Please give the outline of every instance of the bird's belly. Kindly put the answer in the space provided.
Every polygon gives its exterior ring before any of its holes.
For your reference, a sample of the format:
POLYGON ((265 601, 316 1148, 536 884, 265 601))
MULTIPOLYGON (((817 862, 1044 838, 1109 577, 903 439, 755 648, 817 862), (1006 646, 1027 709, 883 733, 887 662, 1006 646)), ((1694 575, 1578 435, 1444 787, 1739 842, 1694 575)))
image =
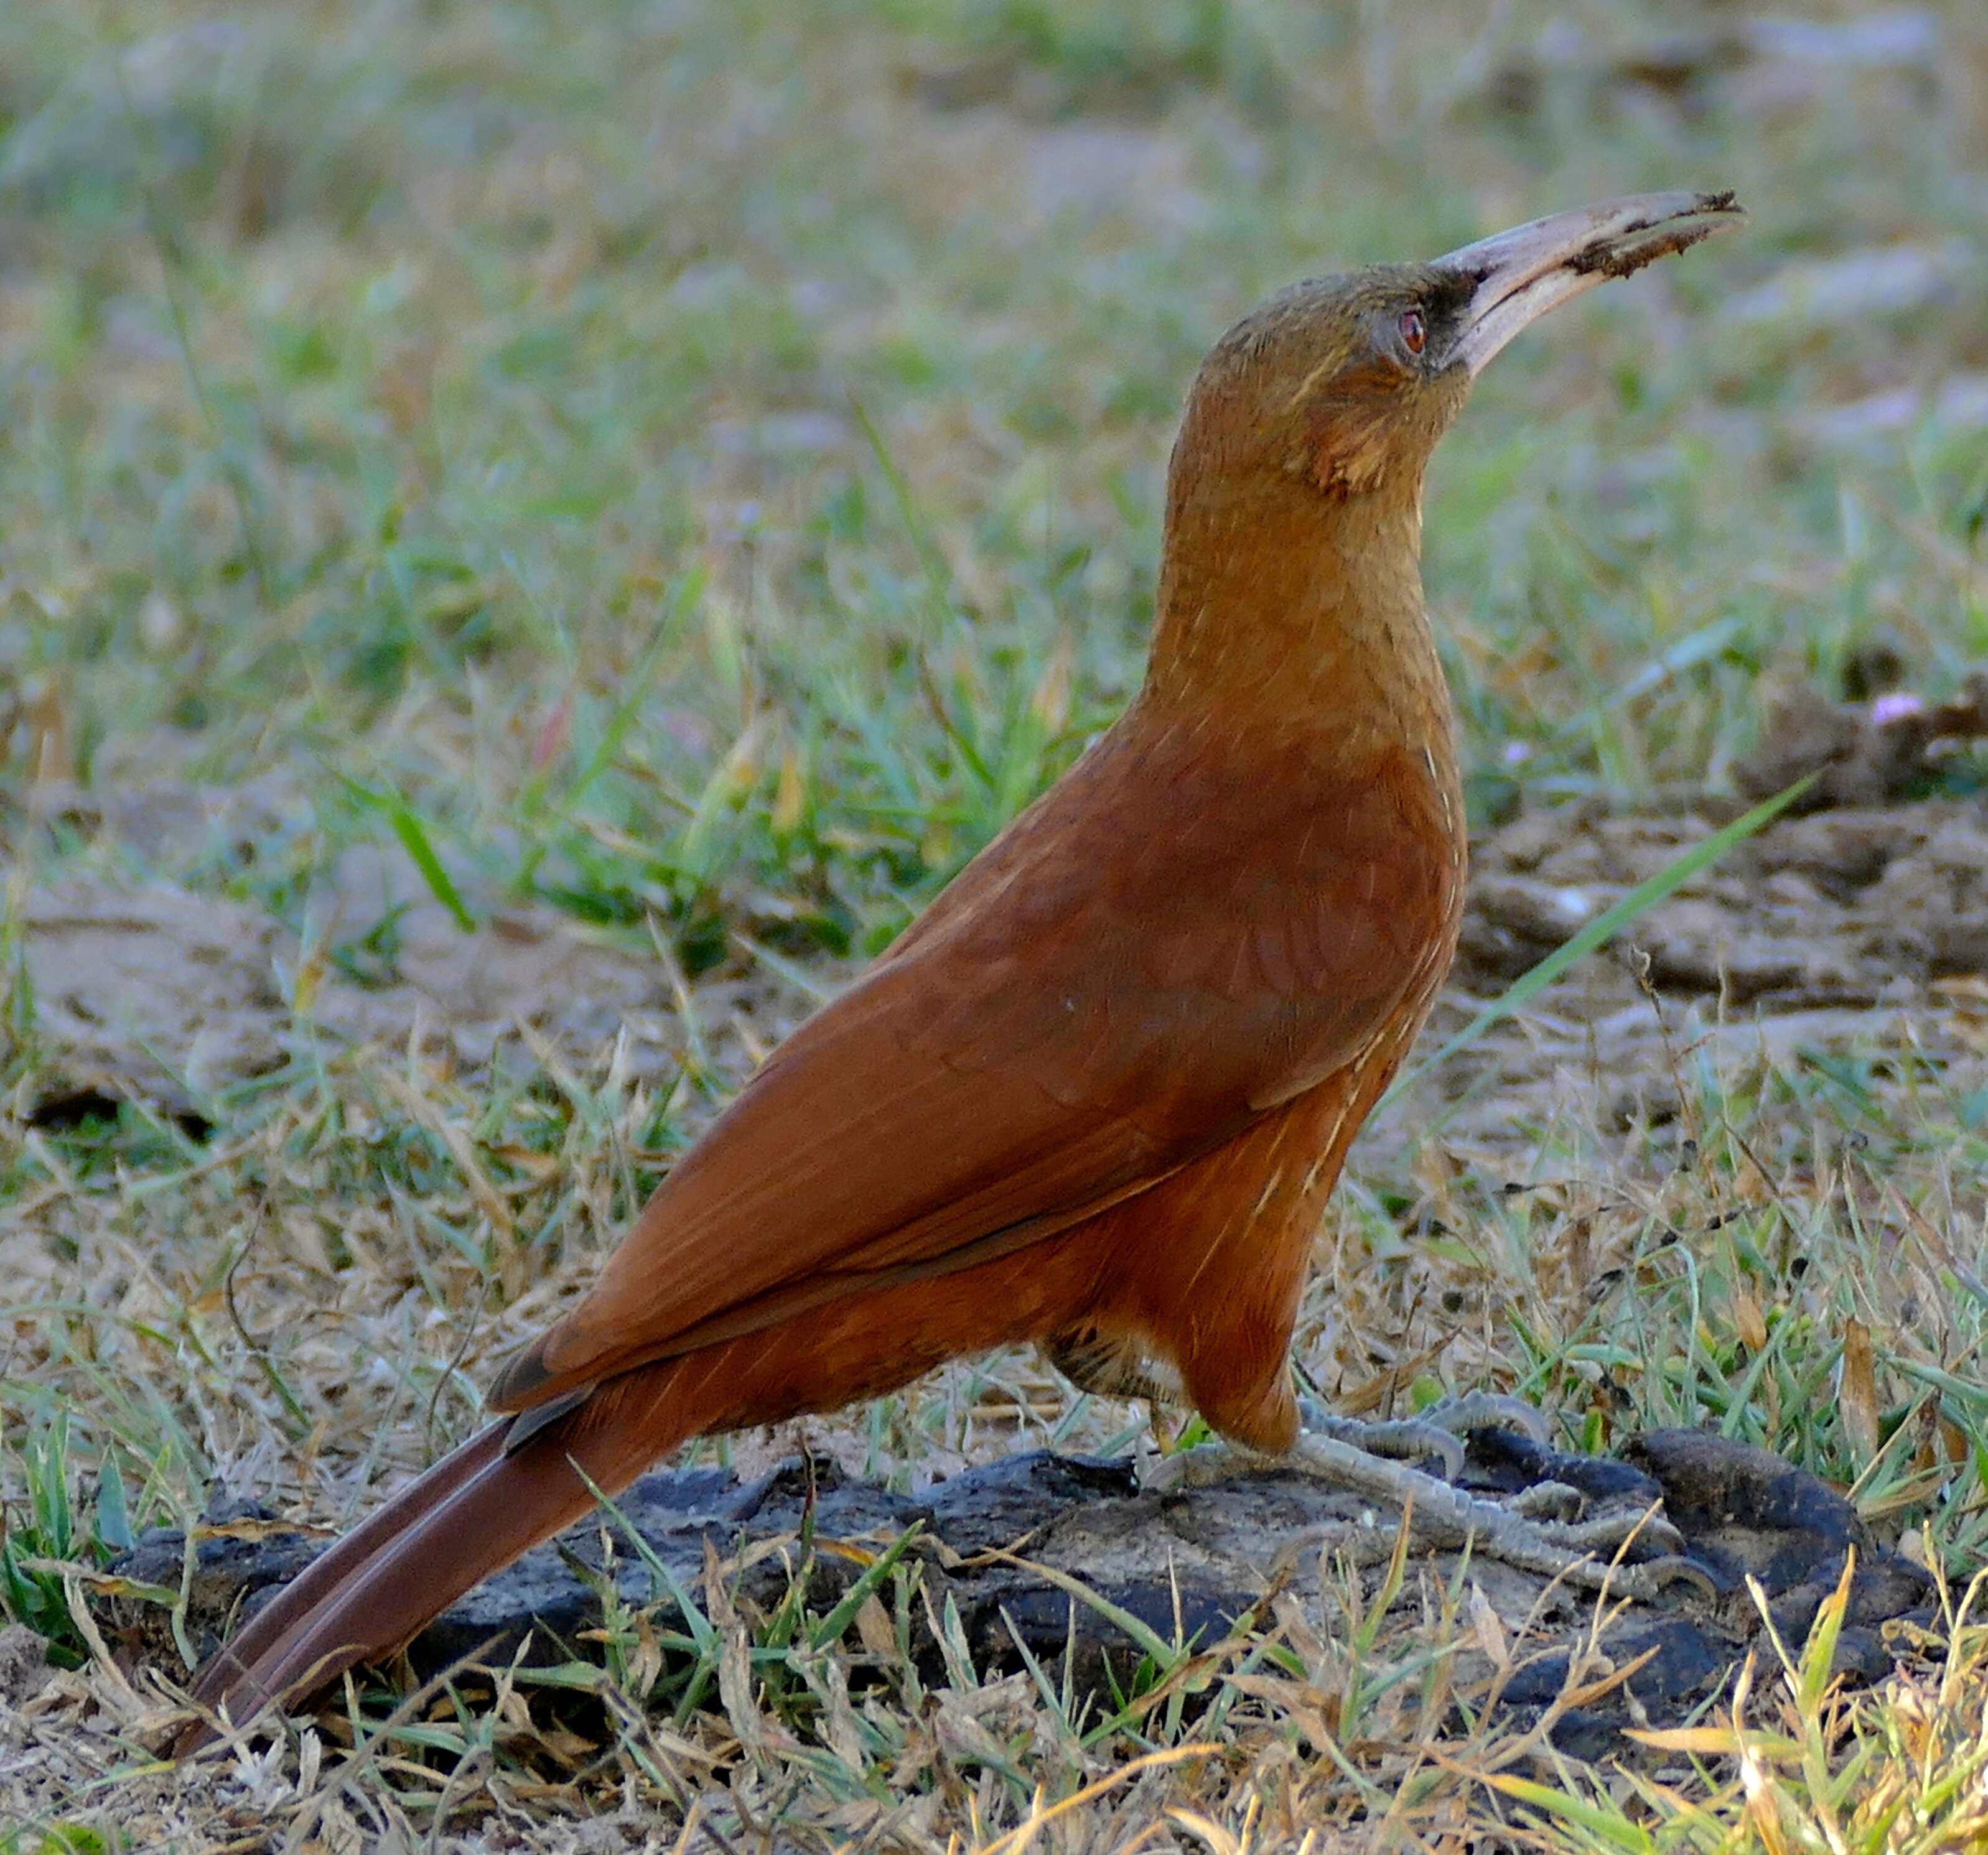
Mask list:
POLYGON ((1351 1062, 1301 1095, 1260 1117, 1243 1133, 1138 1196, 1121 1203, 1081 1228, 1108 1260, 1092 1326, 1193 1379, 1195 1360, 1226 1349, 1261 1355, 1261 1370, 1280 1372, 1325 1210, 1353 1140, 1414 1041, 1448 964, 1446 945, 1433 952, 1428 975, 1351 1062))

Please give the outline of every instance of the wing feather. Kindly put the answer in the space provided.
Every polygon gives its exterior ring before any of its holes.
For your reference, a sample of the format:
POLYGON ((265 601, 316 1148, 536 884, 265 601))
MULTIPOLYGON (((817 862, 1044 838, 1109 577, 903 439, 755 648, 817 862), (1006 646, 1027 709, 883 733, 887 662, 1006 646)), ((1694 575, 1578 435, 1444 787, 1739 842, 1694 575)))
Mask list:
POLYGON ((965 871, 888 955, 785 1042, 662 1184, 584 1299, 502 1377, 492 1401, 519 1408, 577 1384, 761 1327, 810 1307, 910 1276, 942 1275, 1051 1235, 1157 1181, 1353 1058, 1384 1022, 1436 941, 1454 933, 1456 861, 1440 801, 1418 760, 1378 751, 1350 766, 1293 745, 1282 765, 1261 740, 1224 755, 1203 738, 1144 737, 1128 720, 965 871))

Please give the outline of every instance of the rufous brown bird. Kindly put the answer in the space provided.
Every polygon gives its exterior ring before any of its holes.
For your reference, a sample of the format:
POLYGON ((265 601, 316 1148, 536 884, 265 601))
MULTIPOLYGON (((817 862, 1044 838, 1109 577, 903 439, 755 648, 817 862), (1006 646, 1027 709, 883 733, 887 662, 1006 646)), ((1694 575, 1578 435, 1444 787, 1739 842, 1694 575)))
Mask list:
MULTIPOLYGON (((887 1393, 953 1357, 1033 1340, 1085 1387, 1113 1391, 1174 1385, 1222 1438, 1276 1456, 1300 1443, 1287 1352, 1321 1215, 1351 1140, 1414 1039, 1452 961, 1463 900, 1467 840, 1449 702, 1419 579, 1424 466, 1487 361, 1547 309, 1703 237, 1738 216, 1731 194, 1662 194, 1601 204, 1526 225, 1425 263, 1383 265, 1295 286, 1268 300, 1221 338, 1195 378, 1171 460, 1156 629, 1144 687, 1116 725, 962 872, 881 960, 782 1045, 671 1173, 580 1303, 501 1373, 489 1397, 497 1421, 401 1491, 255 1614, 200 1674, 195 1703, 238 1722, 402 1644, 462 1593, 698 1434, 764 1424, 887 1393)), ((1418 1505, 1524 1556, 1580 1542, 1481 1502, 1427 1499, 1443 1482, 1361 1454, 1358 1425, 1303 1441, 1306 1462, 1354 1482, 1414 1476, 1418 1505)))

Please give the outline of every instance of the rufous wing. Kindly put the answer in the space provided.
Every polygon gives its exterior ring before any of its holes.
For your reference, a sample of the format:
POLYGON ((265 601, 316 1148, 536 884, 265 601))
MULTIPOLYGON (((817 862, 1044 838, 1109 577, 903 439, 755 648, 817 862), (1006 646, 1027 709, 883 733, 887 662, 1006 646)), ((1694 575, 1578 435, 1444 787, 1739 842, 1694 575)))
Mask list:
POLYGON ((1404 755, 1376 752, 1351 765, 1266 766, 1266 742, 1224 755, 1203 738, 1147 738, 1124 722, 955 881, 895 950, 786 1041, 663 1183, 583 1300, 503 1374, 492 1402, 519 1410, 632 1367, 756 1330, 827 1302, 911 1277, 945 1274, 1043 1238, 1159 1180, 1355 1056, 1452 930, 1456 870, 1438 796, 1404 755))

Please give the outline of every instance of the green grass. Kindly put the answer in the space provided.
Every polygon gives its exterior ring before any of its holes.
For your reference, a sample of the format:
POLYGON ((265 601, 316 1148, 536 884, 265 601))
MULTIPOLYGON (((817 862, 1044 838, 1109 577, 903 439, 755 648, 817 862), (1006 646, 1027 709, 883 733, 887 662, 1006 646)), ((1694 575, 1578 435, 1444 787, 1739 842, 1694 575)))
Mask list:
MULTIPOLYGON (((12 974, 25 894, 77 869, 175 883, 276 919, 348 975, 391 971, 401 915, 325 922, 340 857, 370 846, 465 925, 528 902, 677 964, 687 1002, 749 979, 793 1014, 892 935, 1127 698, 1151 618, 1165 447, 1199 355, 1260 293, 1307 271, 1441 249, 1510 221, 1618 191, 1730 184, 1754 213, 1748 229, 1565 312, 1498 363, 1432 473, 1426 573, 1459 713, 1474 822, 1591 795, 1626 806, 1727 780, 1758 728, 1763 680, 1802 678, 1835 694, 1879 650, 1936 697, 1988 651, 1988 445, 1929 417, 1847 444, 1815 435, 1818 411, 1988 367, 1980 204, 1988 177, 1988 35, 1962 0, 1933 8, 1944 49, 1932 73, 1759 64, 1668 94, 1608 75, 1615 52, 1726 19, 1657 6, 1320 8, 1286 0, 936 0, 218 7, 85 0, 0 11, 0 960, 12 974), (255 839, 134 847, 30 808, 161 779, 270 792, 279 818, 255 839), (1794 262, 1952 242, 1943 289, 1906 307, 1740 319, 1726 306, 1794 262)), ((134 1104, 67 1127, 0 1121, 0 1237, 13 1279, 0 1355, 0 1589, 7 1610, 86 1661, 56 1564, 97 1563, 134 1529, 196 1513, 211 1476, 238 1470, 332 1520, 475 1423, 487 1367, 569 1293, 752 1055, 715 1005, 673 1081, 563 1063, 494 1080, 319 1041, 274 1073, 201 1093, 202 1130, 134 1104)), ((1299 1355, 1322 1386, 1351 1387, 1458 1328, 1423 1384, 1489 1377, 1544 1399, 1591 1445, 1637 1424, 1712 1421, 1839 1480, 1963 1583, 1988 1549, 1988 1307, 1976 1249, 1988 1133, 1979 1066, 1915 1055, 1875 1023, 1868 1044, 1767 1064, 1680 1039, 1668 1125, 1516 1101, 1514 1164, 1444 1149, 1442 1077, 1398 1110, 1341 1196, 1299 1355), (1871 1400, 1838 1396, 1853 1325, 1872 1340, 1871 1400)), ((1144 1752, 1171 1757, 1207 1727, 1061 1722, 1041 1687, 952 1763, 909 1735, 926 1695, 844 1722, 831 1642, 753 1636, 771 1710, 807 1751, 692 1718, 625 1620, 624 1755, 645 1796, 739 1795, 812 1824, 921 1786, 947 1803, 905 1838, 996 1837, 1144 1752), (639 1704, 656 1697, 706 1761, 676 1793, 639 1704)), ((1167 1765, 1172 1796, 1215 1820, 1338 1821, 1401 1776, 1348 1725, 1293 1778, 1311 1689, 1353 1693, 1341 1620, 1283 1655, 1276 1700, 1230 1688, 1221 1757, 1167 1765)), ((854 1466, 899 1480, 1022 1442, 1124 1443, 1139 1416, 1070 1400, 1026 1359, 961 1367, 845 1425, 854 1466)), ((128 1752, 93 1749, 5 1849, 201 1822, 128 1752)), ((444 1794, 380 1759, 353 1789, 414 1826, 489 1807, 481 1772, 534 1758, 468 1708, 430 1745, 444 1794)), ((1634 1805, 1662 1843, 1767 1838, 1723 1780, 1634 1805)), ((0 1080, 25 1109, 46 1066, 33 998, 9 986, 0 1080)), ((1432 1837, 1486 1795, 1424 1764, 1415 1806, 1432 1837)), ((1878 1701, 1841 1716, 1838 1749, 1919 1730, 1878 1701)), ((1058 1823, 1105 1839, 1129 1790, 1107 1787, 1058 1823)), ((1979 1754, 1927 1729, 1910 1742, 1943 1771, 1979 1754)), ((971 1667, 952 1671, 955 1724, 985 1712, 971 1667)))

